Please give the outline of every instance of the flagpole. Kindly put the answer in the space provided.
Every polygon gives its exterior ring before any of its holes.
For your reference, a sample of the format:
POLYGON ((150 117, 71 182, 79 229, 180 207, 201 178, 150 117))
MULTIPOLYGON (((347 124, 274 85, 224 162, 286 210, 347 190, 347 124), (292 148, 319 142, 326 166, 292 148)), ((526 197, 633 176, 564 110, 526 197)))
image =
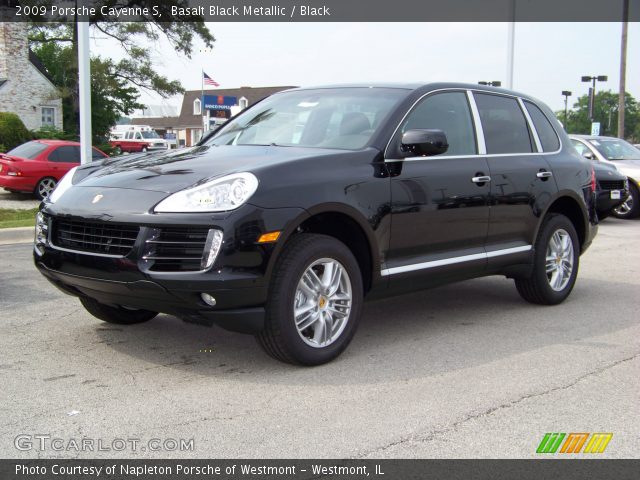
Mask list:
MULTIPOLYGON (((200 98, 201 104, 201 115, 204 119, 203 111, 204 113, 204 71, 202 67, 201 69, 201 100, 200 98)), ((202 120, 203 124, 203 131, 205 131, 204 120, 202 120)))

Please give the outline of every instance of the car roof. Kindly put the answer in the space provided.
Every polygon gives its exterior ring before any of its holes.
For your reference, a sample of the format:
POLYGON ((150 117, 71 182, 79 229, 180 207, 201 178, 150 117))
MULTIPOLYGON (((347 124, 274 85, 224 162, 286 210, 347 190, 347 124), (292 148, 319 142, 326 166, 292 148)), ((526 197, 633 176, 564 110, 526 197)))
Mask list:
POLYGON ((78 142, 66 140, 50 139, 36 139, 35 142, 37 142, 49 145, 67 145, 78 146, 81 144, 78 142))
POLYGON ((597 136, 581 134, 569 134, 570 139, 571 138, 578 138, 586 140, 624 140, 617 137, 607 136, 597 136))
POLYGON ((526 94, 519 92, 499 87, 495 87, 469 83, 449 82, 409 82, 405 83, 397 82, 371 82, 369 83, 352 83, 321 85, 292 88, 278 93, 294 91, 309 90, 343 88, 375 88, 402 89, 412 91, 416 90, 427 91, 449 88, 467 89, 512 95, 528 99, 537 103, 541 103, 536 99, 526 94))

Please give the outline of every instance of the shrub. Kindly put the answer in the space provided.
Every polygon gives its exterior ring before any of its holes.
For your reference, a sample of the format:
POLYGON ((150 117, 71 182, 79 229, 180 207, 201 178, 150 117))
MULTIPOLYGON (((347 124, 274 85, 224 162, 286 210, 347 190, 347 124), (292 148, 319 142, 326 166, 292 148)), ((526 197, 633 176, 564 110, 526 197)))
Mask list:
POLYGON ((5 151, 10 150, 32 139, 32 135, 17 115, 9 112, 0 112, 0 142, 6 149, 5 151))
POLYGON ((78 136, 72 133, 67 133, 54 127, 50 126, 44 126, 38 130, 32 131, 33 139, 50 139, 65 140, 78 141, 78 136))

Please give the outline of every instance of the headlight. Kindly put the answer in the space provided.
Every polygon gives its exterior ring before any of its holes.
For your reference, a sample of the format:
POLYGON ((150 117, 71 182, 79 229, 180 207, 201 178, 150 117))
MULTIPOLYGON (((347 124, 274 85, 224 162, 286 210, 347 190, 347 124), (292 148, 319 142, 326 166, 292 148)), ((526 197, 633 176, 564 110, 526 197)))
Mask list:
POLYGON ((55 203, 72 185, 72 180, 75 173, 78 167, 75 167, 70 170, 67 173, 60 181, 55 188, 52 193, 48 196, 47 201, 50 203, 55 203))
POLYGON ((155 207, 154 212, 176 213, 199 212, 214 212, 234 210, 243 204, 251 197, 258 187, 258 180, 252 173, 244 172, 222 177, 188 189, 172 194, 155 207))
POLYGON ((36 215, 35 233, 34 246, 35 251, 38 255, 42 255, 44 252, 44 245, 46 244, 48 235, 48 223, 42 212, 38 212, 36 215))

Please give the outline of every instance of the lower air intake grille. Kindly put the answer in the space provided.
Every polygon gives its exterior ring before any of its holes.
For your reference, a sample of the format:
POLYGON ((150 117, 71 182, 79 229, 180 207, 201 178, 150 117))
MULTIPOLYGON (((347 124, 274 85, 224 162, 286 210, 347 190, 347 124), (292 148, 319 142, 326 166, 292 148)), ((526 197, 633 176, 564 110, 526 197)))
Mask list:
POLYGON ((605 180, 603 181, 599 181, 600 186, 602 190, 620 190, 624 189, 624 180, 605 180))
POLYGON ((89 222, 54 219, 52 233, 52 241, 55 246, 76 251, 125 256, 131 252, 137 238, 139 230, 138 226, 108 224, 108 223, 89 222))
POLYGON ((166 272, 187 271, 201 271, 201 263, 209 229, 205 228, 179 227, 158 228, 152 237, 146 241, 147 248, 143 259, 149 266, 149 270, 166 272))

